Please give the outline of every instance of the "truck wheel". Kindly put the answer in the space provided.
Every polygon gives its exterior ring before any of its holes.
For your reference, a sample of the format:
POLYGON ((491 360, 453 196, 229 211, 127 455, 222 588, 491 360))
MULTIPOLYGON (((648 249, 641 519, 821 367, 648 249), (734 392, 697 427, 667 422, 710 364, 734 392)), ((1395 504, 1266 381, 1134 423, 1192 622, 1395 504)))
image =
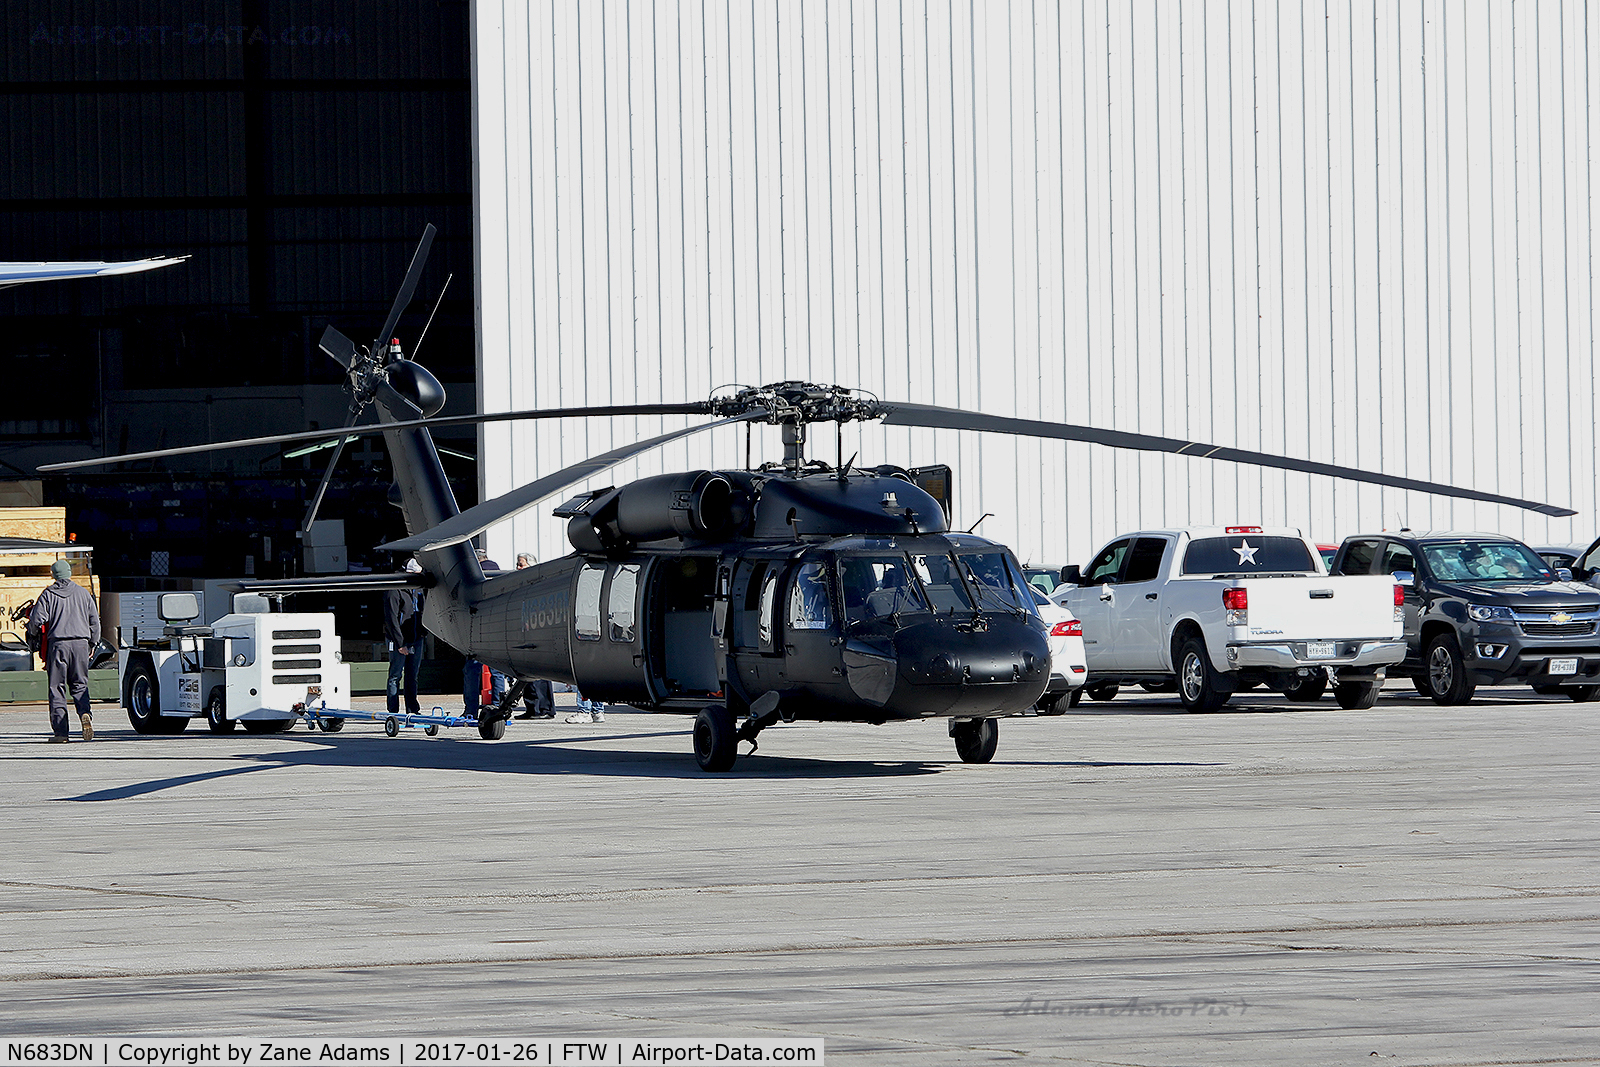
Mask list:
POLYGON ((964 763, 987 763, 991 761, 997 747, 998 733, 998 720, 991 718, 952 723, 951 735, 955 742, 958 755, 964 763))
POLYGON ((225 688, 220 685, 213 687, 208 696, 206 707, 208 726, 213 734, 225 734, 234 731, 236 723, 226 717, 225 698, 225 688))
POLYGON ((1469 703, 1476 687, 1468 678, 1457 640, 1453 632, 1443 632, 1432 638, 1427 645, 1425 660, 1428 672, 1427 680, 1430 698, 1440 705, 1457 705, 1469 703))
POLYGON ((1410 680, 1416 691, 1421 696, 1428 697, 1432 696, 1427 677, 1425 676, 1412 676, 1410 680))
POLYGON ((1070 693, 1064 692, 1053 696, 1048 696, 1041 701, 1037 708, 1039 715, 1050 716, 1057 716, 1065 714, 1072 705, 1070 693))
POLYGON ((1091 699, 1098 701, 1109 701, 1115 698, 1119 692, 1119 685, 1106 683, 1083 688, 1091 699))
POLYGON ((1193 636, 1183 645, 1179 658, 1178 686, 1181 703, 1189 712, 1199 713, 1215 711, 1224 705, 1231 694, 1222 689, 1218 675, 1209 658, 1203 640, 1193 636))
POLYGON ((1368 709, 1374 706, 1382 687, 1382 683, 1377 681, 1357 681, 1355 682, 1342 682, 1334 687, 1335 698, 1341 707, 1348 710, 1368 709))
POLYGON ((1600 685, 1583 685, 1581 686, 1569 686, 1561 687, 1563 693, 1576 702, 1586 702, 1593 701, 1600 692, 1600 685))
POLYGON ((1328 680, 1325 671, 1317 668, 1312 675, 1304 676, 1296 676, 1290 686, 1283 691, 1288 700, 1298 702, 1314 702, 1320 699, 1326 691, 1328 680))
POLYGON ((1067 703, 1068 707, 1075 707, 1079 705, 1084 692, 1081 686, 1070 691, 1067 698, 1067 703))
POLYGON ((125 688, 125 704, 130 723, 138 734, 156 734, 162 732, 159 711, 159 684, 152 665, 141 659, 130 669, 125 688))

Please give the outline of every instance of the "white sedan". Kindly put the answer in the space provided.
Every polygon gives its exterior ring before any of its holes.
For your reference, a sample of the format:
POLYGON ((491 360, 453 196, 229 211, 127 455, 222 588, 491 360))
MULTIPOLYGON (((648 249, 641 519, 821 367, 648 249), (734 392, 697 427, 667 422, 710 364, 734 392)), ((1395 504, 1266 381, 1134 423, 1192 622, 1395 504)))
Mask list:
POLYGON ((1054 602, 1033 586, 1033 591, 1040 616, 1049 629, 1048 642, 1051 654, 1051 668, 1048 688, 1035 707, 1045 714, 1062 714, 1079 702, 1087 676, 1086 657, 1081 624, 1069 610, 1054 602))

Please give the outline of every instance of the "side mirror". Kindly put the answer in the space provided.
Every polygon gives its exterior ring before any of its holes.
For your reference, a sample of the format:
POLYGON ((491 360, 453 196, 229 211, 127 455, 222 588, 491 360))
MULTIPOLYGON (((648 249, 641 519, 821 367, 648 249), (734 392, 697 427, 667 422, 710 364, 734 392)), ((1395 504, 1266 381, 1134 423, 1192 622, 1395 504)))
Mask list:
POLYGON ((1060 577, 1063 584, 1078 586, 1082 585, 1081 578, 1081 571, 1079 565, 1068 565, 1062 567, 1060 573, 1060 577))
POLYGON ((1573 580, 1573 571, 1565 567, 1560 567, 1556 569, 1556 580, 1562 582, 1569 582, 1573 580))
POLYGON ((1413 571, 1399 570, 1392 573, 1392 579, 1396 583, 1409 588, 1415 588, 1415 575, 1413 571))

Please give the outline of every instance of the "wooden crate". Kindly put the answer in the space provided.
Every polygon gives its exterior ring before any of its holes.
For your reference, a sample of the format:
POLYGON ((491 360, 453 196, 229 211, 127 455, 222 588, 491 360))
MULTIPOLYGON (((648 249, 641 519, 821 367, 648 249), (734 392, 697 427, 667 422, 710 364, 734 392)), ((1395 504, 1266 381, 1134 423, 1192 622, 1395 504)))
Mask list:
POLYGON ((62 507, 0 507, 0 536, 30 538, 60 543, 66 541, 66 509, 62 507))

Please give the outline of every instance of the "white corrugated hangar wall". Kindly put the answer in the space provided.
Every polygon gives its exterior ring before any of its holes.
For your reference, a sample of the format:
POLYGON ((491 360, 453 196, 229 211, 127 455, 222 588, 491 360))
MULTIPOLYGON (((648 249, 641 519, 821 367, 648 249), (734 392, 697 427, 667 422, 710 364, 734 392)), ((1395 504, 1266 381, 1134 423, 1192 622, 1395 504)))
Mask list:
MULTIPOLYGON (((800 379, 860 387, 878 396, 1152 433, 1348 465, 1572 506, 1576 519, 1211 461, 963 432, 847 427, 843 452, 862 463, 949 464, 955 469, 955 523, 1011 544, 1027 562, 1083 562, 1104 538, 1131 528, 1231 522, 1295 525, 1321 541, 1392 526, 1498 530, 1539 543, 1587 540, 1596 532, 1594 152, 1600 136, 1600 26, 1583 3, 993 2, 474 0, 480 410, 703 399, 718 385, 800 379)), ((681 417, 527 423, 482 429, 480 476, 486 498, 621 443, 689 424, 681 417)), ((743 465, 744 431, 722 429, 619 467, 595 486, 668 470, 743 465)), ((567 552, 553 500, 489 531, 491 554, 567 552)), ((756 432, 756 461, 781 455, 775 429, 756 432)), ((833 459, 832 427, 817 427, 816 454, 833 459)))

